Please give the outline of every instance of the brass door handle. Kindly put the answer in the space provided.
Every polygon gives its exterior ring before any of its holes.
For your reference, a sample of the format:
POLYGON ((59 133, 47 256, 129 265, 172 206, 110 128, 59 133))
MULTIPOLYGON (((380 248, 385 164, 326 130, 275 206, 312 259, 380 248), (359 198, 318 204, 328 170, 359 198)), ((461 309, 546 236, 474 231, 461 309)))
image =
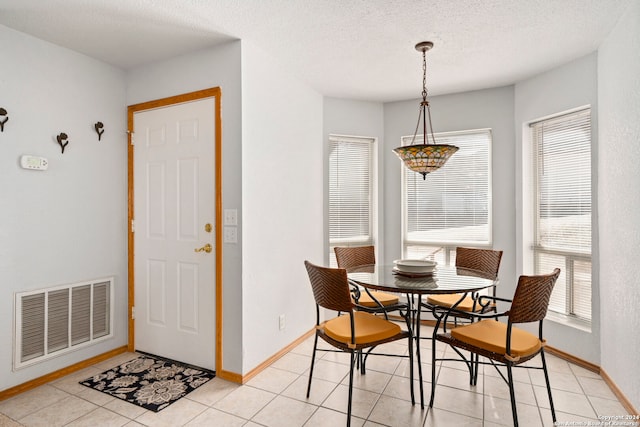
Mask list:
POLYGON ((195 249, 193 250, 196 252, 204 252, 208 253, 212 252, 212 245, 208 243, 203 246, 203 247, 195 249))

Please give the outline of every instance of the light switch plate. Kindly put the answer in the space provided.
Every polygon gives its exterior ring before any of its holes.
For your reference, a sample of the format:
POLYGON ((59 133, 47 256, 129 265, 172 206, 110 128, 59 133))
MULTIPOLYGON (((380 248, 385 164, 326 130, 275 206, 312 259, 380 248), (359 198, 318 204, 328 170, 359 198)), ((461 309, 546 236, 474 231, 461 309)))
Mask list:
POLYGON ((237 227, 224 227, 224 243, 237 243, 237 227))
POLYGON ((224 225, 237 225, 237 209, 225 209, 224 212, 224 225))

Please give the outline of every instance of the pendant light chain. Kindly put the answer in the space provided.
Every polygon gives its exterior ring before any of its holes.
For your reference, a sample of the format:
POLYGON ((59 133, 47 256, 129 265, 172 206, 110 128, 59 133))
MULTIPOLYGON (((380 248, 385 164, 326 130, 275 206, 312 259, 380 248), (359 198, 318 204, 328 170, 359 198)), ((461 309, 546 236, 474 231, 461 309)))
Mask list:
POLYGON ((427 91, 426 84, 426 50, 423 49, 422 51, 423 63, 422 67, 423 71, 423 88, 422 93, 423 101, 426 101, 428 93, 427 91))

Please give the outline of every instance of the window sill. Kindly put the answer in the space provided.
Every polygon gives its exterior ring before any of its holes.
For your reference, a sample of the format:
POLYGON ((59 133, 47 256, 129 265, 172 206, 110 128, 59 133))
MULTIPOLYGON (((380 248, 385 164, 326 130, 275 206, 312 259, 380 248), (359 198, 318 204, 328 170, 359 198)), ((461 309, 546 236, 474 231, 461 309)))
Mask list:
POLYGON ((590 321, 584 320, 569 316, 549 311, 544 319, 580 330, 588 333, 592 333, 591 323, 590 321))

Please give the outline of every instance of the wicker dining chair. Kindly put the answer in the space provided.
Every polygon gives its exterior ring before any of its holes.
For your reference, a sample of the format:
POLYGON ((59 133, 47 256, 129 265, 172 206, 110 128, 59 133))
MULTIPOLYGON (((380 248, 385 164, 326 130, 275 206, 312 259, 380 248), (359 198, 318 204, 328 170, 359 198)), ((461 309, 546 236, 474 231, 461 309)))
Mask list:
MULTIPOLYGON (((499 250, 479 249, 475 248, 457 247, 455 265, 457 267, 475 270, 484 274, 488 278, 493 279, 497 279, 503 251, 499 250)), ((457 323, 458 318, 473 318, 473 315, 482 312, 495 311, 495 304, 491 303, 483 307, 478 302, 479 294, 468 295, 457 305, 454 305, 464 296, 461 294, 445 294, 441 295, 430 295, 426 301, 426 307, 433 310, 434 306, 449 308, 455 306, 456 311, 449 314, 449 317, 453 317, 457 323)), ((490 295, 495 296, 495 286, 493 286, 490 295)))
MULTIPOLYGON (((357 284, 351 282, 352 294, 358 309, 370 312, 382 312, 386 316, 388 312, 406 308, 406 305, 401 304, 397 295, 379 291, 374 291, 366 289, 362 290, 357 284)), ((375 246, 355 246, 353 247, 334 247, 334 251, 339 268, 344 268, 346 269, 366 265, 371 265, 375 264, 375 246)))
POLYGON ((309 398, 313 374, 316 352, 322 350, 318 348, 318 337, 337 349, 337 351, 350 353, 349 387, 347 413, 347 426, 350 426, 351 417, 353 386, 353 376, 358 354, 366 350, 371 355, 402 357, 408 357, 410 370, 410 389, 412 404, 415 404, 413 384, 413 345, 412 336, 409 330, 402 330, 398 324, 389 321, 380 316, 357 310, 351 296, 346 270, 341 268, 329 268, 317 266, 305 260, 305 266, 308 274, 316 304, 316 327, 313 351, 306 398, 309 398), (406 339, 408 346, 408 355, 375 353, 370 351, 381 344, 406 339), (320 317, 320 307, 343 314, 321 323, 320 317))
POLYGON ((511 302, 510 308, 502 313, 479 314, 479 321, 451 329, 450 333, 436 333, 435 339, 450 345, 462 359, 436 358, 436 345, 432 347, 432 389, 429 406, 433 407, 436 384, 436 361, 454 361, 466 363, 475 385, 477 381, 477 373, 479 365, 493 365, 509 387, 512 412, 514 426, 518 426, 512 367, 543 370, 544 374, 552 417, 555 423, 556 417, 544 352, 545 340, 543 336, 543 321, 546 315, 552 290, 560 274, 560 269, 556 268, 550 275, 520 276, 513 299, 509 300, 490 296, 480 296, 481 300, 489 300, 511 302), (539 322, 537 336, 512 325, 539 322), (540 354, 542 366, 518 366, 540 354), (469 351, 477 357, 468 359, 458 349, 469 351), (486 357, 490 362, 480 362, 478 356, 486 357), (500 371, 499 367, 506 367, 507 377, 500 371), (497 321, 500 317, 507 317, 507 322, 497 321))

